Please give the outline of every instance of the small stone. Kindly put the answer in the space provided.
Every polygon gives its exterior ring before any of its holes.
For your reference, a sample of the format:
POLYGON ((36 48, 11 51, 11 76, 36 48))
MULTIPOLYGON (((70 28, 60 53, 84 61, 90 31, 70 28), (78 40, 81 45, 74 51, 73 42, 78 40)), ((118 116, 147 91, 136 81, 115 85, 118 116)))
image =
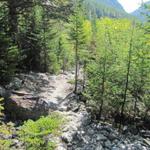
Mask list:
POLYGON ((113 146, 111 150, 120 150, 120 148, 114 147, 113 146))
POLYGON ((92 135, 94 134, 94 130, 91 128, 89 128, 88 131, 89 134, 92 135))
POLYGON ((126 146, 122 144, 119 145, 120 149, 125 150, 126 148, 126 146))
POLYGON ((98 145, 95 150, 103 150, 103 149, 102 145, 98 145))
POLYGON ((98 134, 96 140, 99 141, 106 141, 107 139, 104 135, 100 134, 98 134))
POLYGON ((112 146, 111 142, 109 140, 105 142, 105 147, 107 148, 111 148, 112 146))
POLYGON ((117 138, 115 134, 109 134, 108 137, 110 141, 114 141, 116 138, 117 140, 117 138))
POLYGON ((61 138, 62 138, 62 140, 66 143, 70 143, 72 140, 73 139, 72 136, 67 133, 64 133, 61 138))
POLYGON ((149 147, 150 145, 150 140, 148 140, 144 139, 145 145, 146 143, 149 147))

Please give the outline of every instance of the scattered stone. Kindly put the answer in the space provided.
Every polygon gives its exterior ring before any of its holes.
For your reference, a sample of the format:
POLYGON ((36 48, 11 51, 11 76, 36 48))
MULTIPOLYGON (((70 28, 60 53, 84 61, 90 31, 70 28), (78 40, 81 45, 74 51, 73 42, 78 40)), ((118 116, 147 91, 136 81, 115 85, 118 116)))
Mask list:
POLYGON ((9 93, 4 87, 0 86, 0 97, 2 97, 7 98, 9 95, 9 93))
POLYGON ((98 145, 95 150, 103 150, 103 149, 102 145, 98 145))
POLYGON ((97 141, 106 141, 107 140, 107 136, 106 138, 103 134, 98 134, 96 138, 97 141))
POLYGON ((144 141, 150 148, 150 139, 148 140, 149 139, 144 139, 144 141))
POLYGON ((14 78, 13 78, 12 82, 9 83, 6 87, 7 89, 12 90, 19 90, 22 86, 23 82, 24 81, 16 77, 14 78))
POLYGON ((72 135, 68 133, 64 133, 61 138, 62 138, 62 141, 66 142, 64 143, 68 143, 72 142, 73 138, 73 136, 72 135))

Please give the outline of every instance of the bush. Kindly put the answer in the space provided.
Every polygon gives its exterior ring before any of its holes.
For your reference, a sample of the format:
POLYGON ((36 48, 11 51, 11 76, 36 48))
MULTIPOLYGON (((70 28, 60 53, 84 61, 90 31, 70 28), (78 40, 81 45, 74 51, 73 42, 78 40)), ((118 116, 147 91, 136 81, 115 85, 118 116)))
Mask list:
POLYGON ((11 140, 8 140, 0 139, 0 150, 10 150, 10 145, 12 144, 11 140))
POLYGON ((3 115, 4 107, 3 108, 3 103, 4 99, 2 98, 0 98, 0 120, 3 115))
POLYGON ((47 138, 49 134, 57 135, 59 130, 60 126, 62 123, 63 122, 62 117, 61 118, 58 114, 54 114, 52 115, 47 117, 43 117, 36 121, 29 120, 26 122, 24 124, 19 132, 20 139, 25 143, 26 149, 31 150, 37 150, 35 149, 42 150, 53 150, 55 147, 55 143, 49 141, 49 139, 47 138))

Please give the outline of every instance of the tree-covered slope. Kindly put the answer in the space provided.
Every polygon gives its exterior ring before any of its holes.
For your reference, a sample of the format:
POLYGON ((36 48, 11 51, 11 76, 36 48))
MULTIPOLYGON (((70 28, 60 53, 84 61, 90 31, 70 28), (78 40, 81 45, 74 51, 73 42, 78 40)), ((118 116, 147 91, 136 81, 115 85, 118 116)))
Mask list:
POLYGON ((104 0, 106 1, 102 0, 96 0, 97 3, 100 3, 105 5, 109 7, 112 7, 118 10, 123 11, 124 11, 124 10, 121 4, 116 0, 104 0))
POLYGON ((104 0, 106 1, 102 0, 86 0, 85 3, 86 7, 88 11, 88 15, 91 16, 91 14, 96 15, 98 17, 109 16, 107 17, 116 18, 127 17, 128 15, 123 8, 120 3, 116 0, 104 0))
POLYGON ((142 21, 145 21, 146 19, 145 13, 146 14, 149 12, 146 10, 146 6, 149 5, 150 5, 150 1, 147 2, 142 6, 133 12, 131 14, 137 18, 142 21))

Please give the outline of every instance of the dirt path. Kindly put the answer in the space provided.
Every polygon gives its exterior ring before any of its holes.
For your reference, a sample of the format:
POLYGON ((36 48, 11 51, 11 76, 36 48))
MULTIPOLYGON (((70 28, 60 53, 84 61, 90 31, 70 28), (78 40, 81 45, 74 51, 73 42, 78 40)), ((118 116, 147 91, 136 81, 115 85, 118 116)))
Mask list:
POLYGON ((51 103, 52 104, 57 105, 57 107, 58 109, 64 107, 63 105, 66 97, 71 93, 72 93, 74 86, 74 85, 69 83, 69 81, 74 79, 74 74, 69 73, 67 74, 61 74, 57 76, 50 76, 50 78, 48 78, 43 74, 41 74, 42 78, 42 80, 47 81, 45 82, 46 84, 42 86, 37 90, 40 91, 38 94, 39 97, 43 97, 47 103, 51 103))

